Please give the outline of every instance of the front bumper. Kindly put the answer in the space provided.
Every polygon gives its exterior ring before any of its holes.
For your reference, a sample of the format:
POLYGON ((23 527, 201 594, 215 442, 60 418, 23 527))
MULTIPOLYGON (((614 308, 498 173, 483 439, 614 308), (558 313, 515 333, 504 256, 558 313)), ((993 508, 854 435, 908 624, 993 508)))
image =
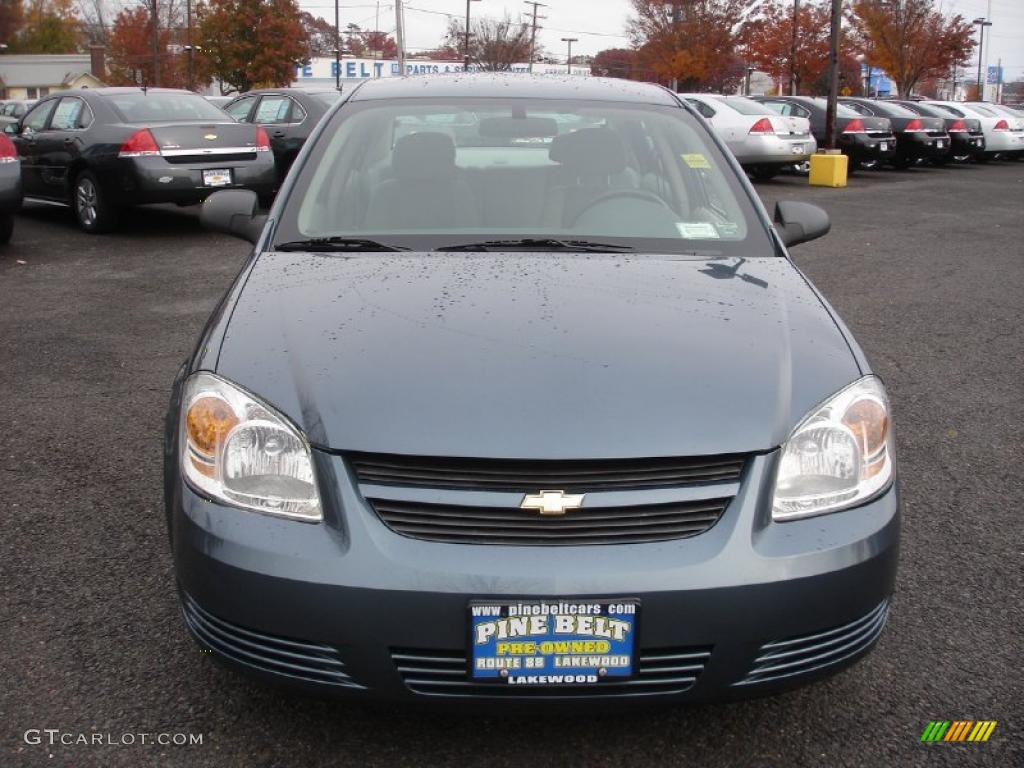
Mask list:
POLYGON ((896 571, 899 535, 899 506, 897 488, 855 510, 782 524, 771 523, 766 514, 777 453, 752 457, 730 504, 715 526, 694 538, 656 543, 566 547, 528 547, 442 544, 403 537, 386 527, 365 502, 343 458, 317 452, 326 521, 312 526, 224 507, 199 497, 180 478, 169 454, 167 493, 170 534, 187 624, 201 646, 229 664, 257 676, 310 690, 389 700, 524 701, 553 698, 694 701, 739 698, 792 687, 841 669, 869 651, 882 630, 896 571), (627 597, 640 599, 639 677, 618 687, 520 689, 471 683, 466 676, 467 604, 473 598, 532 598, 627 597))
POLYGON ((255 159, 247 160, 214 159, 208 162, 171 163, 162 157, 147 157, 119 159, 113 183, 109 185, 118 204, 124 205, 160 203, 198 203, 219 189, 250 189, 261 194, 271 193, 276 184, 276 173, 272 152, 254 153, 255 159), (232 183, 222 186, 209 186, 204 184, 203 171, 230 169, 232 183))

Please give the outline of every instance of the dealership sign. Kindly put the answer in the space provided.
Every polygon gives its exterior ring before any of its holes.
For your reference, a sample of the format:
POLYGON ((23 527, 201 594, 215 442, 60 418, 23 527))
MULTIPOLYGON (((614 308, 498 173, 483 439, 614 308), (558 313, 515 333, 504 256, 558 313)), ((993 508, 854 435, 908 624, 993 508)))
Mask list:
MULTIPOLYGON (((342 58, 340 62, 340 77, 347 80, 357 79, 361 80, 388 77, 397 77, 402 73, 399 61, 358 58, 342 58)), ((296 82, 301 82, 315 79, 334 80, 338 73, 338 65, 333 58, 314 58, 309 64, 296 67, 296 82)), ((421 75, 457 73, 465 70, 462 63, 447 61, 417 60, 407 60, 406 65, 406 75, 421 75)), ((565 65, 535 63, 533 68, 534 74, 568 74, 565 65)), ((587 66, 573 66, 571 72, 572 76, 590 76, 592 70, 587 66)), ((527 73, 530 67, 527 63, 511 65, 510 71, 516 73, 527 73)), ((481 71, 481 67, 471 66, 469 72, 481 71)))

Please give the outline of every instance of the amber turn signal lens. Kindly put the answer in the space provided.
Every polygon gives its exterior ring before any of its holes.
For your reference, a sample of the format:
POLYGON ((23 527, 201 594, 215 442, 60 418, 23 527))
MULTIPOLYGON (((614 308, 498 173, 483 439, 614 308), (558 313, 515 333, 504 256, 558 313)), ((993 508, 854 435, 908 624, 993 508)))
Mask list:
POLYGON ((188 436, 195 449, 204 455, 212 457, 216 449, 233 427, 239 423, 239 419, 227 402, 217 397, 201 396, 189 407, 186 417, 186 423, 188 436))
POLYGON ((874 400, 862 399, 852 404, 844 414, 843 423, 851 430, 867 461, 864 471, 866 477, 871 477, 881 470, 883 461, 872 461, 879 458, 885 447, 888 428, 888 419, 886 411, 882 404, 874 400))

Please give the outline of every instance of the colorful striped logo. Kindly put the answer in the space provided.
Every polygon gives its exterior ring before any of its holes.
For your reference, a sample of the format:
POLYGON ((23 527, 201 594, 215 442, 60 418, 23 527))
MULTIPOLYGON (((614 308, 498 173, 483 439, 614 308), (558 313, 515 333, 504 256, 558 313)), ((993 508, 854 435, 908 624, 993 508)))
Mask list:
POLYGON ((941 741, 952 742, 975 741, 979 742, 988 740, 997 725, 997 721, 931 721, 925 729, 921 737, 921 742, 936 742, 941 741))

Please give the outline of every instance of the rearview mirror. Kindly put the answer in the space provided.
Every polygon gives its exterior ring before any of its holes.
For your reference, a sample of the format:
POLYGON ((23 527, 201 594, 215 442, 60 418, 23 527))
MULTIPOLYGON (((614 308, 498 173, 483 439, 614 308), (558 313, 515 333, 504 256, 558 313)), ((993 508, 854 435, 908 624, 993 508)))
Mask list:
POLYGON ((828 214, 822 209, 815 205, 801 202, 787 201, 781 201, 776 204, 774 216, 775 227, 785 245, 789 246, 810 241, 825 235, 830 231, 830 220, 828 214))
POLYGON ((258 197, 254 191, 242 189, 219 190, 208 197, 201 206, 200 219, 203 226, 212 231, 228 234, 255 243, 260 236, 267 219, 266 214, 258 214, 258 197))

